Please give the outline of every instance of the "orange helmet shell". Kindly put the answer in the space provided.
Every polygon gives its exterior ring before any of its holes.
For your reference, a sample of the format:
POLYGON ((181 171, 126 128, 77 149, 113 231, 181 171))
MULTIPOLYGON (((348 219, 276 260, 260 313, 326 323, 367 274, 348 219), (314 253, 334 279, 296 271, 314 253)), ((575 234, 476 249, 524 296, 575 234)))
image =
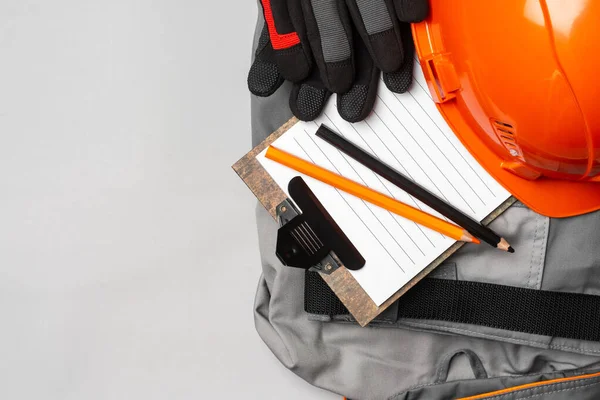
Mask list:
POLYGON ((431 0, 431 12, 428 20, 412 26, 418 55, 431 92, 441 113, 463 143, 486 170, 518 199, 539 213, 555 217, 573 216, 600 209, 600 113, 597 106, 600 95, 600 75, 598 68, 600 57, 600 0, 568 0, 462 1, 431 0))

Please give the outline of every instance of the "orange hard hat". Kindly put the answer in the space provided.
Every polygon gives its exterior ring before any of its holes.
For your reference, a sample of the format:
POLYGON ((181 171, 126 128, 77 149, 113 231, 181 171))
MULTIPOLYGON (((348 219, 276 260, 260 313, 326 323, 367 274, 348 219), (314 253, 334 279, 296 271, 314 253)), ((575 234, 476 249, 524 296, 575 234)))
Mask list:
POLYGON ((534 210, 547 216, 562 217, 577 215, 600 209, 600 111, 598 107, 600 96, 600 0, 523 0, 501 1, 462 0, 457 1, 431 0, 431 13, 426 21, 412 26, 417 51, 429 88, 440 111, 455 133, 481 165, 513 195, 534 210))

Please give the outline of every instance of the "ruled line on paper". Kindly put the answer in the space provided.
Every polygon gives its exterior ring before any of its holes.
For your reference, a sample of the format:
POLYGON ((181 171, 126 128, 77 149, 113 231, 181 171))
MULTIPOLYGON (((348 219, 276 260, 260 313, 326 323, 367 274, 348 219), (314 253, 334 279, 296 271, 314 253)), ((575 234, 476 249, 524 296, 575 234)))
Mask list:
MULTIPOLYGON (((363 123, 365 123, 378 139, 386 148, 394 158, 400 165, 402 164, 395 154, 390 149, 386 143, 372 126, 366 121, 363 123)), ((413 160, 416 164, 416 160, 410 155, 410 153, 405 147, 402 142, 398 142, 403 149, 413 160)), ((377 116, 390 132, 393 133, 385 123, 377 114, 375 110, 373 110, 373 115, 377 116)), ((414 180, 412 176, 409 171, 403 168, 406 173, 410 178, 414 180)), ((432 180, 430 181, 434 184, 432 180)), ((426 172, 422 170, 424 173, 426 172)))
MULTIPOLYGON (((350 210, 352 210, 357 217, 363 224, 375 239, 378 240, 377 238, 369 228, 369 227, 356 211, 350 204, 348 204, 342 193, 336 187, 335 190, 339 195, 346 203, 350 210)), ((311 162, 315 163, 314 161, 309 154, 298 141, 294 137, 294 139, 304 154, 311 162)), ((384 247, 382 244, 382 248, 384 247)))
MULTIPOLYGON (((415 240, 415 239, 411 237, 401 224, 396 220, 396 215, 390 211, 386 210, 389 215, 393 220, 396 224, 419 250, 424 256, 425 253, 415 240)), ((386 224, 373 213, 374 216, 384 228, 390 236, 402 250, 407 257, 414 264, 416 264, 414 260, 385 225, 386 224)), ((365 180, 357 170, 343 153, 336 149, 339 155, 354 172, 358 177, 361 183, 365 186, 371 188, 365 180)), ((320 150, 325 154, 323 150, 312 137, 306 133, 309 137, 320 150)), ((371 209, 371 205, 364 200, 362 201, 371 209)))
MULTIPOLYGON (((440 167, 431 157, 428 151, 423 148, 423 144, 420 143, 411 132, 406 125, 397 114, 393 112, 391 108, 384 99, 379 95, 378 98, 392 116, 407 134, 412 142, 415 143, 421 152, 429 161, 427 165, 433 165, 435 168, 443 178, 445 180, 449 183, 451 183, 447 175, 442 171, 440 167)), ((447 197, 443 193, 439 186, 434 183, 435 187, 441 192, 442 197, 447 201, 449 201, 447 197)), ((468 206, 468 202, 461 196, 459 192, 455 187, 451 186, 451 189, 457 193, 465 202, 468 206)), ((430 181, 434 182, 434 180, 428 173, 428 177, 430 181)), ((386 123, 386 127, 391 134, 392 131, 386 123)), ((400 142, 399 138, 394 134, 395 139, 400 142)), ((380 119, 382 118, 376 112, 378 111, 374 111, 380 119)))
MULTIPOLYGON (((374 217, 389 235, 390 237, 398 246, 410 261, 415 264, 413 259, 406 251, 396 238, 390 231, 384 222, 373 212, 371 204, 361 199, 364 204, 368 207, 374 217)), ((334 164, 329 158, 326 153, 312 137, 312 136, 307 133, 308 138, 309 138, 328 160, 333 166, 334 164)), ((357 175, 364 186, 369 187, 362 176, 356 170, 348 160, 345 160, 349 166, 357 175)), ((386 210, 389 215, 393 218, 393 214, 386 210)), ((336 167, 337 174, 341 174, 341 173, 336 167)), ((413 243, 418 247, 418 245, 413 239, 413 243)), ((399 264, 398 266, 404 271, 404 270, 399 264)), ((343 156, 340 152, 340 155, 343 159, 343 156)), ((401 229, 403 228, 399 225, 401 229)), ((408 234, 406 235, 410 238, 408 234)))
MULTIPOLYGON (((434 179, 432 179, 428 172, 419 164, 412 154, 397 137, 394 136, 397 142, 404 151, 419 168, 427 178, 431 184, 435 187, 438 195, 444 198, 448 203, 448 198, 444 195, 444 191, 440 189, 434 179)), ((396 156, 390 149, 385 142, 377 132, 367 123, 369 127, 377 137, 379 140, 388 150, 393 156, 396 161, 400 162, 396 156)), ((373 110, 373 114, 379 118, 390 133, 394 134, 393 133, 386 123, 381 119, 375 110, 373 110)), ((414 181, 416 179, 413 179, 409 172, 408 176, 414 181)))
MULTIPOLYGON (((431 138, 430 134, 426 131, 418 120, 414 115, 411 115, 411 119, 418 125, 422 132, 422 133, 426 135, 430 141, 448 162, 455 171, 460 177, 463 181, 470 189, 473 194, 483 203, 484 203, 483 199, 479 195, 474 189, 462 173, 458 169, 456 166, 456 161, 450 161, 448 154, 440 149, 438 143, 431 138)), ((394 96, 398 103, 410 114, 409 110, 403 102, 396 96, 394 96)), ((420 144, 419 146, 423 150, 430 159, 432 158, 429 155, 423 148, 420 144)), ((381 97, 380 98, 389 110, 389 107, 381 97)), ((407 130, 410 136, 414 139, 413 135, 407 130)), ((468 163, 463 159, 465 164, 468 166, 468 163)), ((403 122, 399 121, 401 124, 403 122)), ((460 153, 457 151, 459 155, 460 153)))
MULTIPOLYGON (((429 181, 437 190, 439 195, 447 201, 448 200, 444 195, 442 190, 437 186, 435 182, 423 168, 420 168, 422 172, 426 175, 429 181)), ((409 156, 413 161, 414 163, 420 167, 418 162, 414 158, 411 153, 404 145, 404 144, 395 137, 395 138, 398 143, 409 156)), ((365 121, 366 124, 371 130, 386 147, 391 154, 391 151, 387 145, 385 145, 385 142, 376 131, 369 123, 365 121)), ((389 133, 393 135, 392 131, 383 119, 379 116, 374 109, 373 113, 382 123, 385 126, 389 133)), ((392 153, 394 159, 400 163, 396 155, 392 153)), ((406 174, 414 181, 415 179, 411 176, 409 172, 406 174)))
MULTIPOLYGON (((443 192, 436 183, 434 179, 432 179, 428 172, 420 165, 411 153, 399 139, 394 135, 392 130, 389 127, 377 113, 374 109, 373 113, 383 124, 389 132, 393 135, 395 139, 398 143, 411 158, 417 166, 418 165, 422 172, 426 175, 428 179, 431 183, 437 190, 439 195, 444 198, 448 203, 449 199, 445 196, 443 192)), ((370 125, 369 126, 374 132, 382 143, 384 143, 380 136, 376 133, 370 125)), ((395 115, 394 116, 400 124, 406 131, 406 128, 402 125, 401 121, 399 121, 395 115)), ((397 157, 394 156, 395 159, 398 160, 397 157)), ((411 179, 415 179, 411 177, 411 179)))
MULTIPOLYGON (((431 213, 435 213, 434 210, 418 201, 412 196, 400 189, 401 196, 398 196, 398 190, 396 190, 396 194, 391 194, 395 199, 406 203, 410 202, 414 204, 416 208, 424 211, 426 210, 431 213)), ((346 120, 341 122, 350 127, 360 142, 365 144, 371 152, 371 154, 382 160, 383 156, 370 145, 360 133, 354 124, 348 123, 346 120)), ((391 150, 385 146, 385 142, 380 141, 387 151, 397 162, 395 165, 399 170, 413 180, 415 180, 407 169, 402 164, 391 150)), ((427 239, 434 248, 438 246, 436 244, 430 237, 430 235, 436 235, 438 232, 427 232, 418 224, 414 223, 414 225, 427 239)), ((349 134, 343 132, 332 119, 333 117, 326 111, 324 114, 327 119, 331 122, 338 132, 338 133, 344 137, 349 134)), ((391 188, 398 189, 396 186, 381 179, 377 175, 380 181, 389 193, 391 188)), ((337 118, 340 118, 338 113, 337 118)))
MULTIPOLYGON (((431 116, 430 112, 424 108, 422 102, 416 98, 413 91, 418 90, 425 95, 431 100, 431 104, 434 105, 432 97, 428 89, 420 68, 414 72, 414 82, 418 85, 413 84, 410 90, 403 94, 392 93, 395 97, 404 96, 408 94, 412 97, 428 118, 437 128, 443 135, 445 140, 455 149, 468 167, 494 197, 498 197, 491 189, 489 185, 474 168, 472 164, 476 161, 474 159, 468 160, 460 150, 457 147, 440 126, 439 122, 431 116), (418 86, 419 90, 415 87, 418 86)), ((380 84, 386 84, 381 77, 380 84)), ((439 115, 436 109, 436 115, 439 115)), ((417 66, 419 64, 417 58, 417 66)))
MULTIPOLYGON (((407 92, 418 105, 431 122, 435 125, 439 132, 443 135, 445 139, 454 149, 458 153, 462 159, 468 166, 471 170, 494 197, 496 197, 496 195, 491 189, 487 183, 475 169, 472 164, 473 161, 469 162, 464 155, 448 137, 444 131, 439 124, 423 106, 422 102, 419 101, 414 95, 412 90, 407 92)), ((419 84, 421 91, 427 95, 432 100, 430 93, 419 84)), ((394 93, 394 96, 398 95, 394 93)))
MULTIPOLYGON (((339 121, 345 126, 347 125, 350 131, 346 131, 335 122, 333 118, 340 120, 339 115, 328 108, 324 113, 329 122, 337 129, 339 134, 343 136, 350 132, 354 132, 357 134, 351 140, 368 143, 364 136, 364 132, 360 132, 357 128, 363 126, 377 137, 378 132, 370 127, 364 122, 353 124, 343 121, 339 121)), ((444 217, 422 203, 417 201, 416 199, 394 185, 388 183, 382 185, 381 191, 390 191, 390 186, 396 191, 391 195, 398 200, 407 203, 411 202, 417 205, 416 207, 444 219, 444 217), (406 198, 406 200, 399 199, 397 194, 400 194, 406 198)), ((413 222, 409 221, 429 243, 434 248, 438 248, 439 242, 432 238, 437 237, 443 239, 445 237, 437 232, 432 231, 413 222)), ((411 173, 406 169, 401 161, 397 157, 394 151, 386 145, 386 141, 379 136, 378 141, 389 156, 395 159, 396 163, 390 162, 389 160, 385 161, 388 164, 393 165, 415 180, 411 173)), ((376 156, 381 160, 383 156, 369 144, 368 146, 376 156)), ((406 155, 410 154, 408 150, 405 150, 406 155)), ((410 236, 414 238, 415 232, 410 236)), ((413 163, 418 166, 416 160, 413 163)), ((394 217, 398 219, 402 218, 398 216, 394 217)))
MULTIPOLYGON (((358 135, 362 143, 366 145, 369 149, 371 154, 377 158, 381 159, 378 155, 369 144, 365 141, 357 130, 355 126, 351 124, 351 126, 358 135)), ((327 113, 324 114, 334 127, 341 136, 346 137, 333 121, 327 113)), ((422 210, 421 205, 413 198, 415 197, 410 196, 411 200, 416 207, 422 210)), ((407 171, 400 164, 401 171, 410 177, 410 173, 407 171)), ((383 181, 377 174, 375 174, 388 191, 387 185, 383 181)), ((391 193, 389 194, 395 198, 391 193)))
MULTIPOLYGON (((396 200, 401 201, 388 187, 393 185, 376 173, 370 170, 369 171, 382 185, 389 196, 396 200)), ((398 216, 393 214, 390 212, 398 225, 416 246, 423 255, 425 255, 425 251, 417 244, 415 240, 397 220, 398 216)), ((430 238, 420 225, 413 221, 415 225, 432 246, 436 247, 435 243, 430 238)), ((408 197, 417 209, 423 211, 422 205, 412 196, 408 194, 408 197)), ((327 113, 324 113, 325 116, 336 129, 341 136, 345 137, 331 118, 327 113)), ((361 136, 361 142, 365 144, 369 149, 372 155, 378 158, 377 154, 361 136)), ((349 157, 338 150, 340 154, 348 162, 349 157)), ((351 126, 358 133, 352 124, 351 126)))
MULTIPOLYGON (((360 200, 369 210, 375 219, 382 228, 388 233, 390 238, 394 241, 406 256, 414 263, 412 259, 406 252, 402 246, 395 238, 380 218, 373 212, 372 205, 361 198, 360 200)), ((341 171, 338 168, 335 163, 334 164, 327 154, 314 140, 311 135, 306 132, 308 137, 314 144, 318 148, 321 153, 326 159, 334 168, 338 174, 343 176, 341 171)), ((402 271, 405 270, 396 262, 402 271)), ((359 178, 363 179, 359 175, 359 178)))
MULTIPOLYGON (((456 146, 441 129, 438 124, 424 108, 422 104, 415 97, 411 92, 408 92, 412 101, 417 104, 420 109, 424 112, 427 117, 436 127, 442 134, 445 140, 460 157, 464 164, 483 185, 493 194, 493 193, 485 181, 482 179, 480 174, 476 172, 472 164, 473 160, 469 162, 462 152, 458 150, 456 146)), ((414 120, 418 123, 425 134, 429 136, 428 130, 423 127, 421 122, 413 115, 414 120)), ((436 146, 445 156, 445 153, 439 148, 439 144, 437 142, 433 141, 436 146)), ((471 187, 478 198, 482 199, 477 192, 471 187)), ((401 104, 405 107, 403 103, 399 100, 398 96, 394 96, 401 104)), ((470 187, 471 185, 465 177, 465 181, 470 187)), ((461 173, 456 169, 457 173, 461 173)), ((453 163, 454 168, 456 168, 453 163)))
MULTIPOLYGON (((334 188, 338 193, 344 200, 348 206, 352 211, 363 223, 368 229, 368 226, 360 216, 356 209, 346 201, 344 196, 347 195, 340 190, 336 188, 334 188)), ((312 159, 306 149, 300 144, 296 138, 294 139, 298 145, 302 150, 306 156, 310 159, 313 164, 316 162, 312 159)), ((336 166, 322 150, 321 151, 322 153, 340 176, 341 174, 340 170, 336 166)), ((377 236, 371 232, 373 236, 381 245, 385 250, 385 248, 377 236)), ((367 203, 361 199, 364 205, 368 207, 367 203)), ((381 226, 385 226, 379 220, 378 221, 381 226)), ((310 137, 307 131, 306 134, 310 137)), ((374 215, 375 219, 378 217, 374 215)), ((402 269, 402 267, 399 268, 402 269)))
MULTIPOLYGON (((415 245, 424 256, 425 254, 424 250, 419 246, 415 240, 405 229, 397 220, 398 216, 392 212, 388 211, 388 212, 394 219, 396 223, 403 231, 406 235, 415 245)), ((399 201, 390 190, 387 185, 381 177, 374 172, 370 171, 377 180, 381 183, 382 187, 384 187, 387 194, 389 196, 395 200, 399 201)), ((413 222, 419 229, 425 238, 434 246, 436 246, 422 229, 421 226, 413 222)), ((351 164, 348 156, 340 152, 340 154, 355 172, 360 176, 358 172, 351 164)), ((361 181, 367 186, 368 186, 362 177, 361 176, 361 181)), ((417 203, 415 203, 418 208, 422 210, 421 206, 417 203)))
MULTIPOLYGON (((371 231, 369 227, 360 216, 356 209, 349 204, 345 198, 343 193, 339 189, 335 188, 336 191, 352 211, 363 223, 367 228, 371 234, 379 243, 384 251, 391 255, 388 250, 383 244, 377 236, 371 231)), ((298 145, 309 159, 314 163, 308 152, 304 149, 300 143, 295 138, 295 140, 298 145)), ((341 173, 333 163, 329 159, 325 153, 323 154, 338 173, 341 175, 341 173)), ((404 270, 400 264, 394 258, 394 261, 399 268, 404 272, 404 270)), ((384 224, 379 220, 375 214, 373 214, 380 224, 385 229, 384 224)), ((361 199, 362 202, 368 207, 367 203, 361 199)), ((394 238, 390 233, 390 237, 394 238)), ((397 245, 402 248, 399 244, 397 245)))

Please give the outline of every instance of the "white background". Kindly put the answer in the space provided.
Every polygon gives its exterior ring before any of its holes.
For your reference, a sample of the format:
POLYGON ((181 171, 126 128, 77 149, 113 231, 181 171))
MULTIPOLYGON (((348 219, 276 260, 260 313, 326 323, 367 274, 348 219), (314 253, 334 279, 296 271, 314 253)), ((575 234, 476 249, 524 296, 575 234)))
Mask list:
POLYGON ((229 167, 250 148, 249 99, 245 84, 256 14, 254 1, 42 0, 2 0, 0 10, 0 398, 5 399, 310 399, 340 398, 313 388, 280 365, 253 329, 253 298, 261 269, 254 220, 254 198, 229 167))

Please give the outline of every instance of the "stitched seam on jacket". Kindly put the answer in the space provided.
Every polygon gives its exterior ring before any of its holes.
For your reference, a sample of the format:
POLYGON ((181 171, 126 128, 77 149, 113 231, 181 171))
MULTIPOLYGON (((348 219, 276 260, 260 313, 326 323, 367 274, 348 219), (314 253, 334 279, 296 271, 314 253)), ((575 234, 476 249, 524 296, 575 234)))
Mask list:
POLYGON ((540 229, 536 229, 536 233, 534 240, 532 252, 532 257, 535 253, 536 257, 534 258, 535 268, 535 275, 531 277, 535 279, 532 284, 532 288, 537 289, 541 289, 541 277, 545 262, 545 251, 548 234, 548 218, 542 216, 536 215, 536 217, 540 222, 540 229))
POLYGON ((600 354, 600 350, 588 350, 581 347, 554 345, 547 342, 514 338, 509 338, 505 336, 498 335, 479 332, 466 329, 457 328, 444 325, 439 326, 431 324, 412 322, 405 322, 408 326, 412 325, 417 326, 421 326, 430 328, 434 328, 434 330, 441 331, 440 327, 445 328, 450 331, 462 332, 474 334, 468 336, 485 337, 499 339, 503 339, 510 342, 524 344, 528 344, 533 343, 541 345, 545 345, 545 348, 556 349, 578 350, 588 354, 600 354))
POLYGON ((549 234, 550 220, 548 217, 544 217, 543 224, 544 232, 540 248, 540 266, 538 270, 538 276, 537 280, 536 287, 541 290, 542 288, 542 283, 543 275, 545 268, 546 251, 547 249, 549 234))
MULTIPOLYGON (((399 398, 399 396, 403 395, 411 391, 428 387, 442 385, 449 382, 446 382, 441 384, 435 383, 422 384, 414 385, 402 391, 395 394, 388 398, 388 400, 395 400, 399 398)), ((490 380, 502 378, 525 378, 545 375, 545 373, 537 372, 533 373, 520 375, 512 375, 510 374, 492 377, 487 378, 487 380, 490 380)), ((577 368, 579 369, 566 370, 554 371, 553 373, 549 373, 550 376, 554 376, 557 372, 563 374, 567 373, 580 374, 587 374, 586 369, 584 368, 577 368)), ((453 381, 454 383, 459 382, 467 382, 475 379, 469 379, 467 380, 463 380, 453 381)))
POLYGON ((534 215, 535 223, 535 228, 532 240, 532 247, 529 267, 529 271, 526 282, 526 286, 530 288, 533 288, 530 282, 532 273, 533 266, 536 247, 536 242, 539 226, 539 219, 538 217, 534 215))
MULTIPOLYGON (((546 392, 535 394, 525 397, 519 397, 515 399, 519 400, 524 400, 547 395, 552 394, 576 390, 600 384, 600 382, 595 382, 584 385, 579 385, 563 389, 546 392)), ((532 388, 520 390, 516 390, 515 392, 500 395, 492 396, 487 399, 491 400, 500 400, 503 398, 517 394, 520 392, 543 388, 543 386, 536 388, 532 388)), ((586 381, 583 379, 574 381, 567 383, 578 382, 582 382, 586 381)), ((557 383, 555 384, 551 384, 548 386, 559 385, 564 383, 557 383)))

